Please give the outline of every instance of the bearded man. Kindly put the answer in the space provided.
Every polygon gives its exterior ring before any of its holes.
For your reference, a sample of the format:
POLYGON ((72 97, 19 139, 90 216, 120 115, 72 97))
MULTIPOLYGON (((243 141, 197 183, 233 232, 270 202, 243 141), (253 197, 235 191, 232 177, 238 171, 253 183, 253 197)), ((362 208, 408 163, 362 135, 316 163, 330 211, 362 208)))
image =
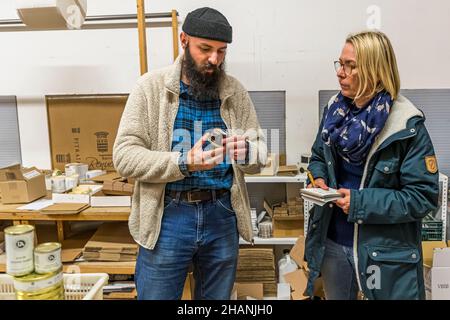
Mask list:
POLYGON ((253 242, 253 236, 248 195, 244 178, 244 173, 257 174, 265 163, 267 150, 264 136, 261 130, 254 107, 248 93, 240 83, 225 72, 225 58, 228 46, 232 41, 232 28, 225 17, 218 11, 210 8, 201 8, 187 14, 180 37, 184 52, 172 66, 143 75, 129 96, 122 118, 114 146, 113 159, 116 170, 123 176, 136 179, 129 225, 131 235, 139 245, 135 276, 138 299, 173 300, 181 298, 185 281, 189 268, 193 266, 195 285, 194 299, 205 299, 224 300, 229 299, 235 278, 239 245, 239 235, 248 242, 253 242))

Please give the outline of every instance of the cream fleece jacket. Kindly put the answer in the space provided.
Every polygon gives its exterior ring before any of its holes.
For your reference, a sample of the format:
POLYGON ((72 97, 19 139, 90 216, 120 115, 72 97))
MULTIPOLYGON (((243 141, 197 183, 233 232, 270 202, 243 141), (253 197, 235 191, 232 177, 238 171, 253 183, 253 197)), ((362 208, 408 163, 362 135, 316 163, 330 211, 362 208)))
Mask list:
MULTIPOLYGON (((128 98, 121 120, 113 151, 113 160, 116 170, 123 176, 136 179, 129 224, 130 232, 136 242, 147 249, 153 249, 158 241, 162 219, 165 188, 167 183, 185 179, 178 166, 179 152, 171 152, 173 128, 179 105, 179 86, 183 56, 180 56, 173 65, 159 70, 152 71, 142 76, 128 98)), ((248 194, 244 178, 245 173, 255 174, 260 172, 260 168, 266 163, 267 155, 266 139, 260 127, 254 107, 247 91, 237 80, 227 75, 220 87, 221 115, 228 129, 237 132, 242 131, 249 134, 250 150, 250 165, 233 164, 234 177, 231 192, 231 202, 237 218, 238 230, 243 239, 253 241, 248 194)))

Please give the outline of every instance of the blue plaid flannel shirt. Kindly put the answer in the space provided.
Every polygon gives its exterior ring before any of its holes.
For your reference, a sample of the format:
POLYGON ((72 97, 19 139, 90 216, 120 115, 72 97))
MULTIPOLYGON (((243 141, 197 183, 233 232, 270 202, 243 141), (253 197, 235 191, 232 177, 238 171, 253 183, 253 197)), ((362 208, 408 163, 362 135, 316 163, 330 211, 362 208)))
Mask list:
MULTIPOLYGON (((172 151, 178 151, 182 153, 180 168, 183 172, 186 172, 185 158, 187 153, 202 136, 209 130, 216 128, 228 130, 220 114, 220 107, 221 103, 220 99, 214 100, 196 100, 188 94, 188 86, 181 81, 180 82, 179 109, 175 120, 172 143, 172 151)), ((231 189, 233 181, 233 171, 231 163, 225 161, 211 170, 194 172, 187 175, 185 179, 167 184, 166 189, 172 191, 208 190, 231 189)))

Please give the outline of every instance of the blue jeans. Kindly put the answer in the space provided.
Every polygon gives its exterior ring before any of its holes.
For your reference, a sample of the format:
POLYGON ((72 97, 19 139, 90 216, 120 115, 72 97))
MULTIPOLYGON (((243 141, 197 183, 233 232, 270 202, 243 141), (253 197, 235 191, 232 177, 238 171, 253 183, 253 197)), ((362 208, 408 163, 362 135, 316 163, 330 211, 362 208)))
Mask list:
POLYGON ((191 263, 194 267, 195 289, 194 299, 229 300, 236 274, 239 245, 236 216, 232 209, 229 192, 219 198, 199 203, 190 203, 171 198, 166 196, 164 202, 164 211, 160 234, 154 250, 150 250, 140 247, 135 272, 135 282, 139 300, 177 300, 181 298, 185 281, 191 263))
POLYGON ((353 248, 340 245, 327 238, 324 259, 321 270, 326 300, 356 300, 359 292, 356 276, 353 255, 353 248))

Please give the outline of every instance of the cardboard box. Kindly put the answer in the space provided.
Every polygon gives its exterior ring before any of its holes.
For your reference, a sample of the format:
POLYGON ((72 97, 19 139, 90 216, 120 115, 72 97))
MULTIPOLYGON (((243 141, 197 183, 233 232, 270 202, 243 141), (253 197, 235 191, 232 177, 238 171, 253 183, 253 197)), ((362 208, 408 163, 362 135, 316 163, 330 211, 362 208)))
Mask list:
POLYGON ((87 187, 91 189, 92 190, 90 194, 82 194, 60 193, 53 193, 52 196, 52 200, 56 203, 76 203, 91 204, 91 196, 96 193, 100 191, 103 187, 100 185, 81 185, 78 187, 87 187))
POLYGON ((283 238, 298 237, 304 234, 304 219, 300 216, 286 216, 288 217, 280 216, 273 216, 273 238, 283 238))
POLYGON ((40 198, 46 196, 45 175, 41 173, 36 167, 28 168, 23 168, 18 164, 4 168, 0 169, 0 193, 2 196, 2 203, 6 204, 21 203, 28 203, 40 198))
POLYGON ((129 231, 127 223, 118 222, 110 222, 102 224, 89 241, 85 244, 83 251, 83 258, 87 261, 94 262, 98 261, 121 262, 125 262, 136 261, 138 250, 138 246, 134 241, 129 231))
POLYGON ((272 154, 268 154, 266 166, 262 168, 260 173, 258 174, 251 175, 247 174, 249 176, 276 176, 278 171, 279 165, 279 156, 278 154, 270 153, 272 154))
POLYGON ((87 0, 55 0, 51 1, 21 0, 16 0, 17 12, 23 23, 32 28, 45 29, 49 30, 62 28, 77 29, 82 25, 86 17, 87 5, 87 0), (78 8, 79 16, 75 19, 70 16, 74 14, 76 8, 78 8), (72 6, 75 6, 75 10, 72 6))
POLYGON ((291 258, 295 261, 300 268, 304 266, 305 242, 305 237, 302 235, 300 235, 296 243, 290 251, 289 254, 291 258))
POLYGON ((65 214, 70 215, 78 214, 85 210, 85 209, 89 208, 89 204, 79 203, 60 203, 58 204, 54 204, 42 209, 41 211, 43 214, 52 215, 61 215, 65 214))
POLYGON ((103 193, 107 195, 117 195, 130 196, 133 194, 134 190, 134 185, 120 181, 115 180, 117 181, 105 181, 103 185, 103 193))
POLYGON ((427 300, 450 300, 450 248, 447 247, 447 243, 443 241, 423 241, 422 245, 424 269, 424 277, 427 300))
POLYGON ((432 300, 450 300, 450 248, 437 248, 434 250, 433 261, 433 266, 431 270, 431 292, 432 300))
POLYGON ((432 274, 433 266, 434 250, 437 249, 446 248, 447 246, 446 242, 442 241, 422 241, 423 262, 424 268, 423 267, 424 277, 424 281, 426 296, 426 300, 432 300, 432 274))
POLYGON ((100 191, 92 195, 90 201, 91 207, 130 207, 131 205, 131 196, 108 196, 104 194, 104 193, 100 191))
POLYGON ((189 273, 186 278, 184 286, 181 300, 193 300, 193 291, 191 291, 191 281, 193 281, 189 278, 193 278, 193 277, 192 273, 189 273))
POLYGON ((287 166, 281 166, 278 168, 277 175, 280 176, 294 176, 298 175, 299 171, 298 166, 296 165, 291 165, 287 166))
MULTIPOLYGON (((293 300, 307 300, 312 298, 304 294, 306 290, 308 281, 308 276, 309 276, 307 271, 303 269, 299 269, 291 273, 285 275, 285 279, 290 285, 292 290, 291 295, 293 300)), ((317 278, 314 284, 314 297, 324 298, 325 296, 323 288, 323 283, 322 278, 317 278)))
POLYGON ((263 283, 235 283, 232 292, 230 299, 231 300, 263 300, 264 296, 263 283))
MULTIPOLYGON (((277 208, 282 208, 283 203, 282 201, 278 201, 266 198, 264 200, 264 205, 263 203, 264 208, 271 218, 272 217, 273 217, 277 208)), ((285 210, 286 210, 287 213, 287 207, 285 210)), ((279 211, 276 212, 279 213, 279 211)))
POLYGON ((91 179, 93 181, 99 183, 103 183, 109 181, 123 181, 125 180, 120 174, 115 171, 114 171, 106 174, 95 177, 91 179))
POLYGON ((83 96, 47 96, 47 110, 51 152, 52 166, 56 169, 64 170, 65 164, 75 162, 85 163, 89 165, 89 170, 99 170, 114 171, 112 159, 112 151, 121 117, 127 100, 128 95, 85 95, 83 96))

